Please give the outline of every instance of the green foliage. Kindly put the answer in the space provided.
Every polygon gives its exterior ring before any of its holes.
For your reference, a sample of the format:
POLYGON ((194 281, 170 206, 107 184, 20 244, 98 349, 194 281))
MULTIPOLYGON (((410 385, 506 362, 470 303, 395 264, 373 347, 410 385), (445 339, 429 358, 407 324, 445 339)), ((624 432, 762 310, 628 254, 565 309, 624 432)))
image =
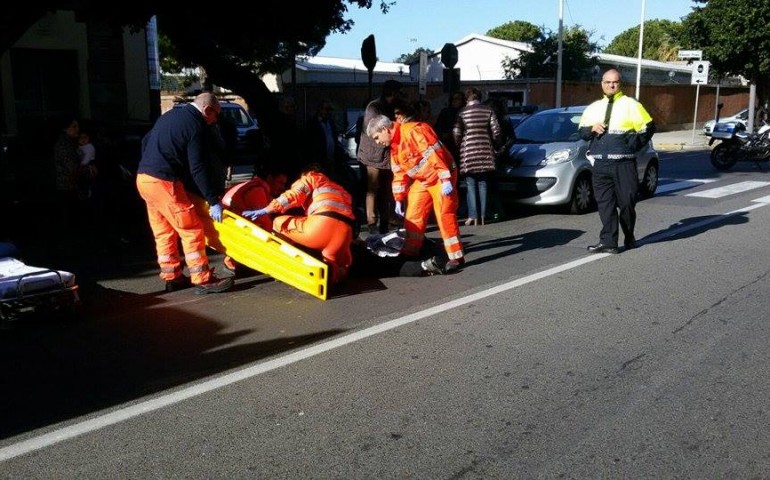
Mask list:
POLYGON ((178 58, 179 55, 167 35, 159 32, 158 37, 159 59, 161 71, 165 73, 174 74, 180 74, 184 69, 196 67, 191 63, 183 64, 178 58))
POLYGON ((770 91, 770 22, 770 2, 751 0, 710 0, 703 6, 698 6, 684 19, 682 43, 686 48, 703 50, 705 60, 711 61, 712 69, 720 75, 734 74, 743 76, 757 85, 758 94, 763 103, 767 102, 770 91))
MULTIPOLYGON (((656 19, 644 21, 644 32, 642 54, 642 58, 651 60, 668 61, 676 60, 683 28, 682 23, 669 20, 656 19)), ((639 26, 637 25, 617 35, 603 51, 607 53, 631 57, 638 56, 639 26)))
POLYGON ((397 63, 412 64, 419 62, 420 54, 422 52, 424 52, 429 56, 435 52, 433 50, 422 47, 418 47, 414 52, 410 53, 406 53, 402 54, 393 61, 397 63))
POLYGON ((515 41, 529 43, 534 41, 542 35, 542 29, 539 27, 527 21, 515 20, 517 21, 511 21, 493 28, 487 31, 486 35, 495 38, 511 41, 515 41))
MULTIPOLYGON (((524 52, 516 59, 506 58, 502 63, 506 78, 555 78, 557 69, 558 33, 547 31, 531 42, 533 52, 524 52)), ((598 51, 598 45, 590 40, 592 33, 579 26, 564 28, 563 35, 562 58, 562 79, 567 80, 589 80, 593 66, 597 64, 596 60, 590 55, 598 51)))

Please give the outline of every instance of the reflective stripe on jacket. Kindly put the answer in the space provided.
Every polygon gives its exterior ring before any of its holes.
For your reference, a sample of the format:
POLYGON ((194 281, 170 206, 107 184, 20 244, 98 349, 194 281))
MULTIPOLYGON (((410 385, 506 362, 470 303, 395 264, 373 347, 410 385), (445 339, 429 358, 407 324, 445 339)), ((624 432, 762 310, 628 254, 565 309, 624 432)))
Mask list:
POLYGON ((450 152, 439 140, 435 132, 428 124, 421 122, 407 122, 402 124, 396 123, 396 128, 391 145, 391 168, 393 172, 392 188, 395 201, 402 201, 406 198, 408 187, 412 181, 420 181, 426 188, 440 181, 451 179, 451 172, 455 167, 453 158, 450 152))
POLYGON ((651 117, 641 104, 634 99, 619 92, 612 97, 613 105, 609 122, 606 132, 602 135, 594 135, 591 129, 594 124, 604 123, 607 107, 610 100, 607 96, 589 105, 583 113, 579 126, 579 131, 582 138, 591 142, 589 154, 599 160, 629 160, 635 158, 637 152, 647 145, 655 131, 655 126, 651 117))
POLYGON ((276 213, 282 213, 294 207, 302 207, 308 215, 330 212, 338 214, 355 221, 352 205, 352 197, 344 188, 332 181, 324 174, 317 172, 310 172, 303 175, 287 190, 269 204, 268 211, 276 213))

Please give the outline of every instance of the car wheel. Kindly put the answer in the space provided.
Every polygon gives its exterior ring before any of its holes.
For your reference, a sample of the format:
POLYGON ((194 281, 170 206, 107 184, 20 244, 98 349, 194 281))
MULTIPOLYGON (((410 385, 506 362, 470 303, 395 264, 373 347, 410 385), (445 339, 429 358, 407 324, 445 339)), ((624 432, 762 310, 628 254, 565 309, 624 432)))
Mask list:
POLYGON ((642 198, 650 198, 654 195, 658 185, 659 178, 658 165, 656 161, 650 161, 645 171, 640 187, 639 192, 642 198))
POLYGON ((595 207, 595 201, 592 186, 591 175, 586 172, 579 176, 573 188, 572 196, 569 205, 569 211, 573 214, 584 214, 589 212, 595 207))

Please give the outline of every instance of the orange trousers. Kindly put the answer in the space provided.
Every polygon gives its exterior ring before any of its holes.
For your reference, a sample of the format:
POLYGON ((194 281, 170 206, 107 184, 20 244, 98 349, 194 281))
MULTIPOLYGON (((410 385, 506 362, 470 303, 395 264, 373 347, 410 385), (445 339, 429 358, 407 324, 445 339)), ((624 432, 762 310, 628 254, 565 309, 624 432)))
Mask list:
POLYGON ((192 283, 197 285, 208 282, 211 277, 211 271, 206 253, 206 247, 203 224, 196 211, 181 182, 175 182, 158 179, 146 174, 138 174, 136 181, 138 192, 146 203, 149 221, 154 237, 161 279, 168 281, 180 277, 183 273, 179 250, 180 239, 192 283))
POLYGON ((450 195, 444 197, 441 193, 441 181, 427 188, 418 181, 413 182, 409 188, 404 222, 405 232, 405 240, 402 249, 402 254, 410 256, 418 256, 423 243, 428 220, 433 210, 443 241, 445 250, 450 260, 458 260, 464 257, 456 214, 459 203, 457 192, 457 176, 456 171, 452 171, 451 181, 454 189, 450 195))
POLYGON ((273 222, 273 230, 297 244, 311 249, 320 251, 323 258, 331 267, 330 280, 332 284, 337 283, 347 277, 348 271, 352 263, 351 245, 353 238, 353 229, 349 224, 337 219, 321 215, 298 216, 282 215, 275 218, 273 222))

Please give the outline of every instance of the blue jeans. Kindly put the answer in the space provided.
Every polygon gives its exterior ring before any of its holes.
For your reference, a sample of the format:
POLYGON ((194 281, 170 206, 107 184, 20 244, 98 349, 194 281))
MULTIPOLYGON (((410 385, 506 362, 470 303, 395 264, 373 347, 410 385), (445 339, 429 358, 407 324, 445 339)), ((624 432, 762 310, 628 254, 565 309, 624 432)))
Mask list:
POLYGON ((467 174, 465 178, 467 193, 467 202, 468 218, 479 219, 484 219, 486 215, 487 196, 488 184, 487 182, 488 172, 467 174), (480 212, 481 216, 478 215, 479 211, 478 207, 480 204, 480 212))

